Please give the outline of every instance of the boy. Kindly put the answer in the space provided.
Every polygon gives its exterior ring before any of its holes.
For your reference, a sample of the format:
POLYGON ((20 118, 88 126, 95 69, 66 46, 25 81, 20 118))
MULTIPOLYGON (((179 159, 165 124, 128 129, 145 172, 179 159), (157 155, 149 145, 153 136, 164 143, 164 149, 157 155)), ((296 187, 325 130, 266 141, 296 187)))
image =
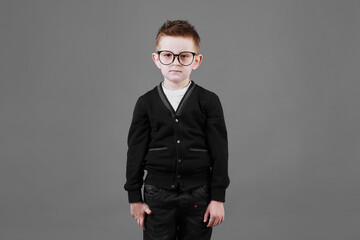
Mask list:
POLYGON ((125 188, 128 192, 131 213, 138 223, 144 230, 144 239, 166 239, 195 240, 210 239, 213 226, 219 225, 224 219, 224 213, 225 189, 229 186, 227 133, 221 104, 217 95, 201 87, 190 80, 190 73, 200 65, 203 57, 199 52, 200 38, 194 27, 185 20, 168 21, 160 28, 156 38, 156 53, 152 53, 153 60, 165 79, 156 87, 140 97, 136 103, 129 132, 128 141, 127 167, 125 188), (144 170, 147 171, 144 188, 144 202, 141 193, 143 183, 144 170))

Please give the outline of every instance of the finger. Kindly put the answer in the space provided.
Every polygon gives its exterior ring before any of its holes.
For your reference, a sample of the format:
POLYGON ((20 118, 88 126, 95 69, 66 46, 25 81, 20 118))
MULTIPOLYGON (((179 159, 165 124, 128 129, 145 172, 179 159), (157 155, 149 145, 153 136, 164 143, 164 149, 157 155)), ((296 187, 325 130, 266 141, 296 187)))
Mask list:
POLYGON ((210 215, 210 219, 208 224, 207 227, 212 227, 214 223, 215 219, 211 216, 210 215))
POLYGON ((216 226, 220 224, 221 222, 221 220, 219 219, 215 219, 214 222, 213 226, 216 226))
POLYGON ((204 215, 204 222, 207 222, 208 220, 209 215, 210 211, 207 209, 204 215))
POLYGON ((140 225, 143 229, 144 230, 145 230, 144 219, 145 218, 141 218, 140 221, 140 225))
POLYGON ((149 207, 145 207, 145 210, 146 214, 150 215, 151 213, 151 209, 150 211, 149 207))

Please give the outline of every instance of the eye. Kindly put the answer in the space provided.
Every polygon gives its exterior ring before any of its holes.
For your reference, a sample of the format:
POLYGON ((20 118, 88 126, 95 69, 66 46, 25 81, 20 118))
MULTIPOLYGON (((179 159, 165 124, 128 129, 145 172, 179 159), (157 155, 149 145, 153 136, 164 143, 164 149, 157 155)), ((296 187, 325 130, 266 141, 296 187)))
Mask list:
POLYGON ((164 53, 163 56, 166 57, 172 57, 172 54, 170 53, 164 53))

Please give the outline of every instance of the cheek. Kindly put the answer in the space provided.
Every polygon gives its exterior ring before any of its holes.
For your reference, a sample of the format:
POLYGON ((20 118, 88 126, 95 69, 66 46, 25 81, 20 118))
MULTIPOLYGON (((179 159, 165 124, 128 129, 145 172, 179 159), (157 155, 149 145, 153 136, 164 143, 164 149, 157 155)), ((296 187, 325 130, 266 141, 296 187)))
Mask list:
POLYGON ((160 69, 161 71, 164 75, 168 73, 168 71, 167 67, 163 66, 162 65, 160 69))
POLYGON ((157 67, 160 69, 162 69, 163 65, 159 62, 156 62, 157 67))
POLYGON ((190 75, 192 71, 192 69, 191 68, 188 68, 184 69, 183 73, 187 75, 190 75))

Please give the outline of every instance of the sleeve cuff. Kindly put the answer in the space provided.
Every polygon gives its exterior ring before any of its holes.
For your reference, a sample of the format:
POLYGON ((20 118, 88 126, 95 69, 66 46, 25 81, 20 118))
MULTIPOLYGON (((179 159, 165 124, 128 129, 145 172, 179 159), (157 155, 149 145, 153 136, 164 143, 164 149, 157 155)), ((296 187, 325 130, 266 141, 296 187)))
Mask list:
POLYGON ((224 202, 225 202, 225 195, 226 189, 224 188, 211 188, 211 200, 219 201, 224 202))
POLYGON ((141 191, 141 189, 133 191, 128 191, 128 199, 129 203, 142 202, 143 202, 141 191))

